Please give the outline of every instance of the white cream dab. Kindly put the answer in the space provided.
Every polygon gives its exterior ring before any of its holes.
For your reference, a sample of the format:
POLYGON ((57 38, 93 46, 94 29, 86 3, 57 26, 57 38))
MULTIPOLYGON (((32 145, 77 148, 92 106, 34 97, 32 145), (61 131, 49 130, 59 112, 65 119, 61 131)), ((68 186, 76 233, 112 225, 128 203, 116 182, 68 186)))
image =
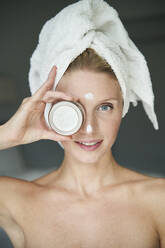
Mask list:
POLYGON ((88 124, 87 127, 87 133, 88 133, 92 132, 92 128, 91 125, 88 124))
MULTIPOLYGON (((84 95, 84 96, 86 99, 93 100, 94 97, 93 93, 89 92, 84 95)), ((88 132, 86 133, 91 133, 92 131, 92 126, 88 124, 87 127, 86 131, 88 132)))
POLYGON ((87 99, 93 100, 94 96, 93 97, 93 93, 89 93, 91 92, 87 93, 83 96, 87 99))

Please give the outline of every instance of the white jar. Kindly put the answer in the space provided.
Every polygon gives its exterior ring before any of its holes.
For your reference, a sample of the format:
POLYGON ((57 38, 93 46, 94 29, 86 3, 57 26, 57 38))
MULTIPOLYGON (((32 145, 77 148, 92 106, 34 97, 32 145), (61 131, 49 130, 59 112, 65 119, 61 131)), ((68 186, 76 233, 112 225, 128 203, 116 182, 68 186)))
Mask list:
POLYGON ((53 129, 58 133, 62 135, 71 135, 77 132, 80 128, 84 120, 84 117, 85 113, 83 108, 79 103, 70 101, 60 101, 56 103, 55 103, 51 109, 49 113, 48 120, 49 118, 49 123, 52 129, 53 129))

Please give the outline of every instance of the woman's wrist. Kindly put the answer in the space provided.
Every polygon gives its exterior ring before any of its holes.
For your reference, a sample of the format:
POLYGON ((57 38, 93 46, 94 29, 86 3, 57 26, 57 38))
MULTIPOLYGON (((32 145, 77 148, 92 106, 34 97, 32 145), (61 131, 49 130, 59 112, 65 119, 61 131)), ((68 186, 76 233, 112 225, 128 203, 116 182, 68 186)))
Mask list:
POLYGON ((15 139, 14 140, 11 136, 8 131, 7 125, 5 124, 4 124, 0 126, 0 150, 6 149, 14 146, 18 145, 18 143, 15 139))

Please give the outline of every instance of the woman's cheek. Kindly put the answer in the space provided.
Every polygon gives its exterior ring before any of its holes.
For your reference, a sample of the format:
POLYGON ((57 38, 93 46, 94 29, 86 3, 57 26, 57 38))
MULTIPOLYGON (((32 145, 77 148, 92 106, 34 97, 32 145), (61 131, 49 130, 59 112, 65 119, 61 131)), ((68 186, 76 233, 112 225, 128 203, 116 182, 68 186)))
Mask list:
POLYGON ((107 137, 105 136, 109 137, 109 140, 113 141, 113 143, 116 138, 120 127, 121 122, 121 118, 119 115, 114 118, 111 118, 109 121, 105 122, 104 123, 104 128, 102 127, 105 131, 104 136, 107 137))

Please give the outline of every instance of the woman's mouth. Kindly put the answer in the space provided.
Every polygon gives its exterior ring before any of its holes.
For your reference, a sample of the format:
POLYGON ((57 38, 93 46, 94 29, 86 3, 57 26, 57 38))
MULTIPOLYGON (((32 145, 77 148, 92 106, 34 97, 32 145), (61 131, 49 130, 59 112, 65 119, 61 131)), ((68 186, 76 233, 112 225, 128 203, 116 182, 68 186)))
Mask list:
POLYGON ((75 144, 76 142, 78 146, 83 149, 87 151, 92 151, 97 149, 101 144, 103 140, 100 141, 94 144, 87 144, 83 143, 83 144, 79 142, 75 141, 75 144))

